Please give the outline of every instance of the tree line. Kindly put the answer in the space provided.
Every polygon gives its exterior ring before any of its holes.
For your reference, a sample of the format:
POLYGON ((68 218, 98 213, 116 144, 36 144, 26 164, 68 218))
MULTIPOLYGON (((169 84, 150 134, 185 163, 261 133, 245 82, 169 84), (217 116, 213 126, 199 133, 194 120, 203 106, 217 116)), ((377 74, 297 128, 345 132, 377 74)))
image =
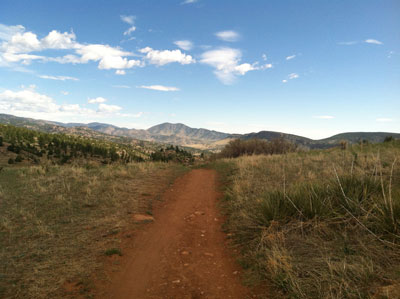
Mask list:
POLYGON ((31 160, 36 163, 43 157, 61 164, 63 164, 75 158, 95 158, 100 159, 102 163, 120 162, 127 163, 133 161, 144 161, 142 155, 128 145, 124 145, 102 140, 98 140, 80 136, 70 135, 57 133, 55 134, 40 132, 24 128, 7 125, 0 125, 0 147, 7 143, 7 150, 18 154, 14 162, 19 162, 25 159, 31 160))

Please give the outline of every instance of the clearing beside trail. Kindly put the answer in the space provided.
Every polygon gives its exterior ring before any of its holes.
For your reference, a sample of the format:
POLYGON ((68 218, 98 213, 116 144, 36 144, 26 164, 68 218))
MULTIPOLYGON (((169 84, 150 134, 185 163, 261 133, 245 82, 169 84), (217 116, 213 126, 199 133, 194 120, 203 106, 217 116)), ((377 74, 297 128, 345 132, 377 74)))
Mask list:
POLYGON ((216 174, 214 170, 206 169, 195 169, 181 177, 165 192, 161 202, 154 212, 155 222, 146 225, 140 230, 136 231, 124 250, 122 257, 114 256, 108 272, 109 276, 105 281, 99 281, 95 297, 100 298, 239 298, 241 299, 253 297, 249 289, 243 286, 241 282, 240 268, 236 263, 226 236, 221 230, 222 220, 216 206, 218 197, 216 174))

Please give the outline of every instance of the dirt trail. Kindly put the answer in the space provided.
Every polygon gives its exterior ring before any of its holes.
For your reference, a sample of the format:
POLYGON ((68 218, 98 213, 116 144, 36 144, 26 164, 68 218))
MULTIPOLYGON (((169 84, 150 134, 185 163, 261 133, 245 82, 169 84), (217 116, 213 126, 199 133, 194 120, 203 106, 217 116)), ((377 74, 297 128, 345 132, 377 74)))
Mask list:
POLYGON ((217 298, 248 298, 250 293, 240 282, 240 270, 230 252, 225 234, 221 230, 221 220, 216 207, 216 202, 218 197, 215 170, 198 169, 190 172, 177 180, 173 185, 163 196, 162 204, 155 209, 155 222, 147 225, 135 235, 132 241, 132 246, 120 261, 122 265, 121 270, 111 276, 111 280, 96 297, 101 298, 217 298))

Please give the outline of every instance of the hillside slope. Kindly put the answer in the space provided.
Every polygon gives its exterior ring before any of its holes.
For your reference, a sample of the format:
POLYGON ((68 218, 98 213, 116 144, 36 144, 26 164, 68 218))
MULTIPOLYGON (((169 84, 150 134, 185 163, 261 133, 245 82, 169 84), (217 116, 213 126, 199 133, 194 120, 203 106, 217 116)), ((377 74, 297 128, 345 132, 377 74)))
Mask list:
POLYGON ((136 144, 146 142, 152 142, 170 144, 208 150, 219 150, 225 146, 230 140, 240 138, 245 140, 254 138, 268 140, 272 140, 278 138, 283 138, 300 146, 306 148, 327 148, 337 146, 340 142, 344 140, 350 143, 357 143, 363 141, 367 141, 371 143, 382 142, 386 137, 391 136, 396 139, 400 139, 400 133, 380 132, 355 132, 343 133, 319 140, 315 140, 305 137, 297 135, 271 131, 263 131, 245 134, 230 134, 202 128, 192 128, 180 123, 163 123, 152 127, 146 130, 142 129, 133 129, 123 128, 109 124, 95 122, 86 124, 80 123, 64 123, 18 117, 6 114, 0 114, 0 123, 9 124, 52 133, 59 133, 74 134, 88 137, 108 140, 121 143, 127 143, 136 144))

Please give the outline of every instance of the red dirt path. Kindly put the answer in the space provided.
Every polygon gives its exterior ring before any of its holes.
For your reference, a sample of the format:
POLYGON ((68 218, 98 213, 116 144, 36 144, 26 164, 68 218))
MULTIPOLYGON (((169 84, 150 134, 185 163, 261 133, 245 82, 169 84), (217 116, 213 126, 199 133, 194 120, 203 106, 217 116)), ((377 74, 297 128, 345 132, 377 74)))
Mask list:
POLYGON ((124 255, 120 260, 122 265, 120 271, 112 273, 110 282, 100 287, 95 298, 114 298, 118 299, 131 298, 245 298, 251 298, 250 290, 242 285, 240 279, 240 269, 231 254, 232 250, 229 246, 226 236, 221 230, 221 220, 216 207, 217 199, 219 195, 217 191, 216 174, 214 170, 198 169, 191 172, 176 180, 172 187, 164 193, 162 203, 155 210, 153 223, 145 225, 143 229, 137 232, 130 242, 131 248, 124 251, 124 255))

